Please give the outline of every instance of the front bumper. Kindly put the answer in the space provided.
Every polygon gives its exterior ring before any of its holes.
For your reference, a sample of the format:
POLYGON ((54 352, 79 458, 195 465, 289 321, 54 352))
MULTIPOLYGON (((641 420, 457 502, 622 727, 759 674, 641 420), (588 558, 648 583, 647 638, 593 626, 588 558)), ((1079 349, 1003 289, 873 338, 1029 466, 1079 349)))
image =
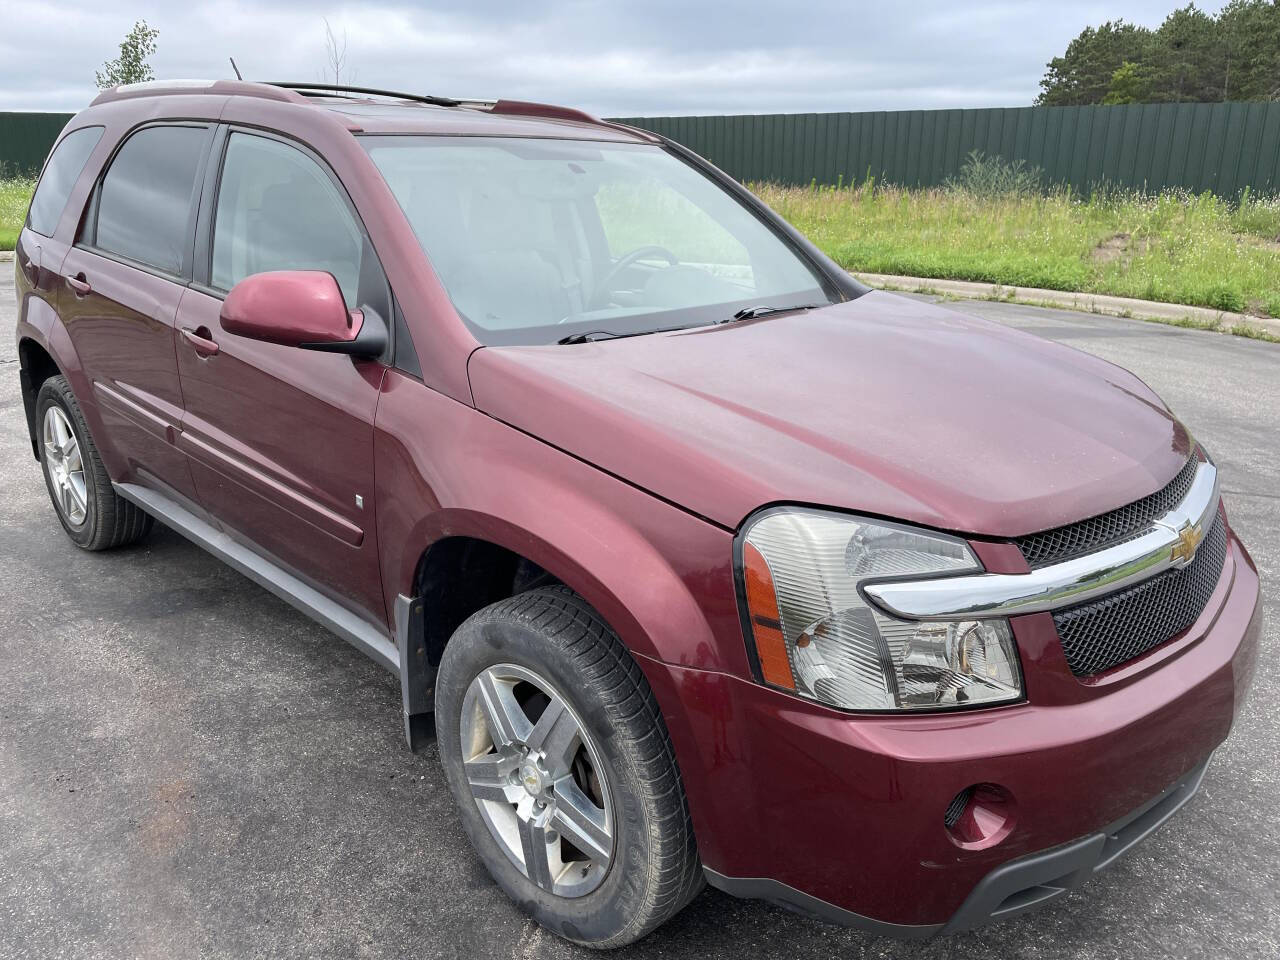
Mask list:
POLYGON ((898 925, 875 920, 838 907, 773 880, 730 878, 705 869, 709 884, 735 896, 766 900, 819 920, 867 929, 889 936, 912 938, 961 932, 1037 908, 1065 894, 1105 868, 1163 824, 1197 793, 1208 766, 1207 759, 1170 787, 1128 815, 1099 832, 1048 851, 1024 856, 998 867, 981 880, 946 925, 898 925))
POLYGON ((671 728, 708 879, 730 893, 776 901, 804 912, 903 938, 964 929, 1046 903, 1078 884, 1156 828, 1194 793, 1211 752, 1225 739, 1251 679, 1261 625, 1257 572, 1233 533, 1220 582, 1199 620, 1183 635, 1103 676, 1079 681, 1066 666, 1049 613, 1014 619, 1027 686, 1027 702, 1006 707, 916 716, 850 716, 728 675, 649 662, 645 667, 671 728), (1013 826, 999 842, 978 849, 958 842, 943 823, 950 800, 973 784, 996 784, 1012 797, 1013 826))

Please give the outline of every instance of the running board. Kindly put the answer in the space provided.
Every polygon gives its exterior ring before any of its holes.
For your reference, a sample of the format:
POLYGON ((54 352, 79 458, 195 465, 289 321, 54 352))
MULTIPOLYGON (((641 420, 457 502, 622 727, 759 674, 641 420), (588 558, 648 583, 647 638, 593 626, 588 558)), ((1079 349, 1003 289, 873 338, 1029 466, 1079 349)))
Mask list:
POLYGON ((128 483, 113 483, 115 492, 325 627, 398 676, 401 672, 397 646, 380 628, 359 617, 293 575, 257 554, 200 518, 172 499, 151 489, 128 483))

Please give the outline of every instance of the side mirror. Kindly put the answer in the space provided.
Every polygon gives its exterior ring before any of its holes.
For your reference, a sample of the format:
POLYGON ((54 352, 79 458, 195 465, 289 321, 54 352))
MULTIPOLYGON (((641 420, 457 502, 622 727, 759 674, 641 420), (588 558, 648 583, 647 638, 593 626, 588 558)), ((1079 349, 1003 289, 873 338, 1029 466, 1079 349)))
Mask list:
POLYGON ((336 279, 326 271, 268 271, 250 276, 238 282, 225 298, 220 314, 221 328, 230 333, 256 340, 318 351, 345 353, 357 357, 370 358, 382 355, 387 343, 387 328, 384 320, 370 309, 348 310, 336 279))

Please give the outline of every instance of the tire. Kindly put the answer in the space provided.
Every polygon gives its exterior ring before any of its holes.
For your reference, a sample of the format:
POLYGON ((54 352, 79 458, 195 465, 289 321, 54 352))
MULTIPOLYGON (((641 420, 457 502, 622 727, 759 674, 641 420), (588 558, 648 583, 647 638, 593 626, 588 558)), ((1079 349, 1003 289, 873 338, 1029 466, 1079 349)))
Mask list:
POLYGON ((666 726, 644 676, 616 635, 584 600, 563 586, 534 589, 481 610, 459 627, 445 647, 437 680, 435 714, 441 763, 469 839, 495 881, 529 915, 558 936, 593 949, 619 947, 638 940, 676 914, 702 889, 703 878, 687 804, 666 726), (507 728, 527 725, 510 758, 494 733, 496 699, 522 712, 507 728), (550 869, 528 868, 527 849, 549 850, 550 869), (576 757, 568 775, 555 772, 555 757, 567 752, 576 757), (546 817, 543 849, 537 838, 539 816, 546 817), (579 811, 590 804, 593 829, 579 811), (520 746, 539 744, 522 758, 520 746), (577 724, 577 741, 567 732, 577 724))
POLYGON ((37 395, 36 426, 42 472, 56 513, 66 533, 77 546, 89 551, 99 551, 135 543, 150 531, 153 521, 149 515, 116 493, 92 439, 79 405, 65 377, 58 375, 44 381, 37 395))

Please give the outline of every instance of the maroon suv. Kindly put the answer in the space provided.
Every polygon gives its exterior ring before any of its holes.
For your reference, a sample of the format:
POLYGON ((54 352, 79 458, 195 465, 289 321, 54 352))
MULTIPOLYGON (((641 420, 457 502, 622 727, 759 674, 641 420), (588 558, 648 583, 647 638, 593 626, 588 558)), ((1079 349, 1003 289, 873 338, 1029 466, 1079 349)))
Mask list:
POLYGON ((678 912, 703 884, 895 936, 962 930, 1054 900, 1143 838, 1192 797, 1249 686, 1260 628, 1259 576, 1225 518, 1214 461, 1139 378, 1084 353, 858 284, 739 185, 673 142, 561 107, 222 81, 109 90, 69 123, 44 168, 17 251, 21 379, 31 437, 61 524, 76 544, 91 551, 135 542, 159 519, 345 638, 400 677, 409 747, 436 735, 444 773, 478 857, 519 906, 560 936, 596 947, 629 943, 678 912))

